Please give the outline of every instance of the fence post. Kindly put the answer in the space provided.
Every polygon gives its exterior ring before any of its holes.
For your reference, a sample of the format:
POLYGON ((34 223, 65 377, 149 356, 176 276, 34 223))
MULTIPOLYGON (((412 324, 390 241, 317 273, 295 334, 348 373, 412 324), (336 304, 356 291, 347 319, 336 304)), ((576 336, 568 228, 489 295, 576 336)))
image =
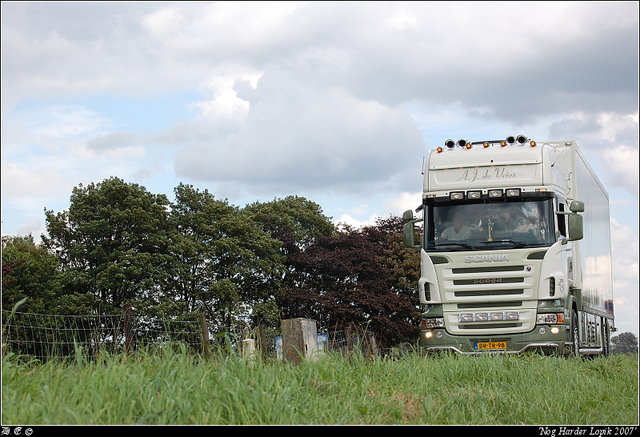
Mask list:
POLYGON ((366 336, 367 354, 368 359, 372 359, 373 357, 378 355, 378 350, 376 342, 374 333, 372 332, 366 332, 366 336))
POLYGON ((210 345, 210 341, 207 323, 206 322, 205 313, 201 311, 200 316, 200 323, 202 336, 203 350, 204 355, 207 360, 211 358, 210 345))
POLYGON ((243 348, 243 358, 251 368, 255 365, 256 358, 255 349, 255 339, 244 339, 242 344, 243 348))
POLYGON ((129 351, 133 342, 131 313, 132 309, 132 305, 127 303, 123 305, 124 332, 125 330, 125 352, 129 351))
POLYGON ((263 325, 259 325, 259 333, 261 345, 261 349, 262 349, 261 353, 263 360, 267 360, 267 346, 266 333, 265 326, 263 325))

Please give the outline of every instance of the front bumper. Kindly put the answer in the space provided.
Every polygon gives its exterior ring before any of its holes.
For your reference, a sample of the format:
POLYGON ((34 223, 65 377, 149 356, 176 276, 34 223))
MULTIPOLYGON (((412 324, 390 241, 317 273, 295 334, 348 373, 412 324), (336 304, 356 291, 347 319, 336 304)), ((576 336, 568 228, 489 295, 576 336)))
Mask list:
POLYGON ((532 331, 524 333, 503 334, 497 335, 469 336, 451 335, 443 328, 438 328, 431 330, 421 330, 421 348, 428 353, 447 351, 463 354, 472 355, 489 353, 520 354, 532 350, 540 351, 546 354, 553 354, 564 355, 570 353, 572 345, 569 340, 569 325, 536 325, 532 331), (490 343, 496 348, 480 349, 478 345, 490 343), (551 332, 554 327, 559 329, 558 333, 551 332))

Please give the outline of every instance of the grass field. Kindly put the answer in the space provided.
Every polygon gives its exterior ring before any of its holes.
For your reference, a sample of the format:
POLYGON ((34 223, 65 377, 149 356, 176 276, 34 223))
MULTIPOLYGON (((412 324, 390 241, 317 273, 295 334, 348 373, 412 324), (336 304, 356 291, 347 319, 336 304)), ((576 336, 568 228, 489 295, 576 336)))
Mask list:
POLYGON ((98 362, 86 362, 80 357, 72 362, 21 363, 14 355, 2 359, 2 421, 3 425, 73 424, 426 424, 638 425, 638 357, 621 355, 592 359, 528 356, 505 356, 491 355, 472 357, 446 355, 426 358, 415 353, 395 360, 379 358, 370 361, 358 356, 348 358, 332 355, 321 356, 319 360, 295 366, 277 362, 256 363, 251 367, 239 357, 217 356, 207 362, 175 352, 162 355, 139 353, 126 356, 102 356, 98 362))

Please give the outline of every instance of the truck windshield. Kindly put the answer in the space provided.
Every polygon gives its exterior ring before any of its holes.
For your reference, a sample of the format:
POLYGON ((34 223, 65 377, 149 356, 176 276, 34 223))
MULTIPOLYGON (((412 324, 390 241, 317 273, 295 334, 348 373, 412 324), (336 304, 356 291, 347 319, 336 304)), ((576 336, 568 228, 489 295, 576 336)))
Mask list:
POLYGON ((437 251, 502 249, 506 247, 522 247, 549 246, 555 242, 553 199, 522 199, 518 201, 500 202, 480 201, 476 203, 459 204, 445 203, 433 203, 427 206, 427 215, 425 223, 425 241, 427 250, 437 251))

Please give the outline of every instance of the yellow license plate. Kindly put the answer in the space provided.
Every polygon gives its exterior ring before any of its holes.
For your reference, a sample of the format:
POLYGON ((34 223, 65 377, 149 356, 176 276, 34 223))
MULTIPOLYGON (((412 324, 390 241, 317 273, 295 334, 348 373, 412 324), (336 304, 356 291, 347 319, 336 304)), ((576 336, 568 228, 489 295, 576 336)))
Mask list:
POLYGON ((507 348, 507 343, 505 342, 477 342, 479 343, 475 343, 475 349, 479 351, 496 350, 503 350, 507 348))

